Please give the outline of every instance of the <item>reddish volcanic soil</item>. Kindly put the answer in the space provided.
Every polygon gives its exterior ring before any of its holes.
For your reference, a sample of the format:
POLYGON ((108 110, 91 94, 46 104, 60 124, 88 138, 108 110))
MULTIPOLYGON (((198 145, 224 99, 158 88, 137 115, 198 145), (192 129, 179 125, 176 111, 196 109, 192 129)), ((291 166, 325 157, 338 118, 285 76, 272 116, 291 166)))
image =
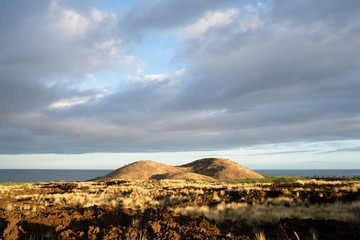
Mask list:
POLYGON ((334 184, 296 183, 288 184, 252 185, 253 189, 243 186, 239 188, 235 185, 219 183, 208 183, 204 182, 190 183, 186 181, 178 182, 152 180, 135 182, 125 181, 118 181, 99 183, 52 183, 34 184, 27 187, 0 187, 0 239, 161 239, 256 239, 255 235, 262 231, 267 239, 314 239, 315 234, 318 239, 360 239, 360 222, 347 222, 336 220, 297 219, 283 218, 279 222, 261 224, 250 226, 241 221, 232 221, 228 219, 221 221, 211 220, 203 216, 186 216, 174 211, 175 208, 190 206, 212 206, 221 202, 228 203, 241 203, 254 204, 267 199, 282 198, 286 197, 295 201, 306 201, 309 205, 336 202, 351 203, 360 199, 358 188, 345 183, 334 184), (136 198, 135 191, 143 198, 136 201, 142 201, 148 196, 144 193, 148 189, 153 196, 153 200, 145 200, 141 208, 134 203, 127 203, 125 198, 120 202, 113 203, 115 197, 123 196, 136 198), (85 202, 81 199, 92 194, 96 194, 96 198, 85 202), (156 205, 154 201, 161 201, 167 198, 171 200, 156 205), (94 202, 101 198, 104 202, 94 202), (89 201, 91 206, 86 206, 89 201))
MULTIPOLYGON (((130 239, 143 239, 140 237, 146 237, 146 239, 253 239, 252 229, 244 225, 240 222, 234 222, 228 221, 218 224, 203 217, 187 217, 165 209, 147 209, 143 212, 133 210, 119 207, 115 208, 103 207, 96 206, 87 208, 67 207, 50 207, 37 216, 25 216, 19 212, 14 213, 5 219, 1 218, 1 224, 3 239, 130 239)), ((309 235, 309 229, 316 229, 321 239, 359 239, 360 233, 360 227, 338 221, 330 220, 326 221, 312 220, 283 219, 279 224, 271 224, 264 226, 267 231, 268 239, 296 239, 294 232, 302 239, 308 239, 309 235)))

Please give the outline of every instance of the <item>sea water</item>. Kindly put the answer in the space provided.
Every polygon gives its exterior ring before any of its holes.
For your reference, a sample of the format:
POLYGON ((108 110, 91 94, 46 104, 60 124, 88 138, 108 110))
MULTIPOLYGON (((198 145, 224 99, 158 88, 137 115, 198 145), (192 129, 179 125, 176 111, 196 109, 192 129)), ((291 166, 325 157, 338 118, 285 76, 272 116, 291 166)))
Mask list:
POLYGON ((266 175, 279 177, 284 176, 288 176, 311 177, 315 176, 322 177, 356 177, 360 176, 360 169, 280 169, 274 169, 270 170, 253 170, 261 174, 266 174, 266 175))
POLYGON ((113 170, 67 170, 69 169, 63 170, 59 170, 35 169, 0 169, 0 182, 37 182, 42 181, 40 182, 59 181, 84 181, 92 179, 103 176, 113 170))
MULTIPOLYGON (((84 181, 92 179, 103 176, 113 170, 65 170, 27 169, 0 169, 0 182, 33 182, 64 181, 84 181)), ((266 174, 270 176, 275 176, 279 177, 284 176, 291 176, 312 177, 315 175, 320 177, 324 176, 347 177, 355 177, 360 176, 360 169, 333 169, 329 170, 321 169, 307 169, 303 170, 295 169, 297 170, 292 169, 284 170, 275 169, 271 170, 253 170, 261 174, 266 174)))

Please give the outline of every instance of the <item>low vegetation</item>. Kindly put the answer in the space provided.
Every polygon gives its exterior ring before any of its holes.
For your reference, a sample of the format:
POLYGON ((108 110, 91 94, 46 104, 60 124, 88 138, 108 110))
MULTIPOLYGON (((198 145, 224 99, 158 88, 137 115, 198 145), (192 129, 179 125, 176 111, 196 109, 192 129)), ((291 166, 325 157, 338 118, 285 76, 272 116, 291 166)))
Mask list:
POLYGON ((310 177, 287 176, 275 177, 277 176, 269 176, 265 174, 263 174, 263 178, 251 178, 239 180, 227 180, 226 182, 235 184, 244 183, 293 183, 299 181, 317 180, 318 181, 359 181, 358 177, 349 178, 351 177, 334 177, 336 176, 328 177, 320 177, 316 176, 310 177))
POLYGON ((221 203, 211 207, 207 206, 190 206, 183 208, 177 208, 175 211, 184 215, 193 216, 205 216, 218 222, 224 222, 225 220, 240 221, 250 226, 263 225, 269 223, 277 223, 282 219, 288 218, 307 219, 309 218, 319 220, 337 220, 347 222, 360 223, 360 201, 349 203, 338 202, 323 204, 316 204, 310 205, 305 202, 294 202, 293 200, 285 199, 277 199, 275 200, 269 200, 263 203, 254 204, 244 203, 221 203))
POLYGON ((0 185, 0 238, 9 239, 89 239, 177 239, 188 235, 193 239, 316 239, 357 239, 350 236, 360 236, 360 183, 357 179, 334 180, 282 177, 278 178, 265 176, 261 179, 250 179, 238 181, 201 181, 193 179, 183 180, 117 180, 102 182, 61 182, 39 183, 5 183, 0 185), (345 232, 337 233, 339 227, 344 228, 345 232))
POLYGON ((244 183, 292 183, 301 180, 309 180, 312 178, 308 177, 294 177, 284 176, 280 177, 272 176, 271 177, 265 174, 263 174, 263 177, 265 178, 256 179, 250 178, 242 180, 227 180, 226 182, 235 184, 244 183))

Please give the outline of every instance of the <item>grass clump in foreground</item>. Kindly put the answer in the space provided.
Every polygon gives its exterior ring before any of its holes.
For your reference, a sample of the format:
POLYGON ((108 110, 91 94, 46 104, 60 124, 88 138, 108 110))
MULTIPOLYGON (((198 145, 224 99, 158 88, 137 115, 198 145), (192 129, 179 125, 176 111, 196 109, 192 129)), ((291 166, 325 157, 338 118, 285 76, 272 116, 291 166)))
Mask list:
POLYGON ((225 182, 233 184, 246 183, 252 184, 250 183, 273 183, 277 184, 282 183, 293 183, 297 181, 304 181, 314 179, 314 180, 333 181, 341 181, 345 182, 352 181, 360 181, 360 177, 333 177, 335 176, 321 177, 316 176, 310 177, 286 176, 279 177, 273 176, 269 176, 265 174, 263 174, 264 178, 259 179, 255 179, 251 178, 242 180, 228 180, 225 182))
POLYGON ((254 226, 269 223, 276 223, 285 218, 290 218, 305 219, 310 218, 320 220, 337 220, 347 222, 353 222, 360 223, 360 201, 349 203, 344 203, 340 202, 318 205, 320 204, 308 205, 307 203, 282 200, 272 200, 263 204, 231 203, 221 203, 213 207, 205 206, 190 206, 183 208, 178 208, 174 210, 181 214, 189 216, 201 216, 203 215, 218 222, 222 222, 226 220, 237 221, 242 221, 249 225, 254 226))

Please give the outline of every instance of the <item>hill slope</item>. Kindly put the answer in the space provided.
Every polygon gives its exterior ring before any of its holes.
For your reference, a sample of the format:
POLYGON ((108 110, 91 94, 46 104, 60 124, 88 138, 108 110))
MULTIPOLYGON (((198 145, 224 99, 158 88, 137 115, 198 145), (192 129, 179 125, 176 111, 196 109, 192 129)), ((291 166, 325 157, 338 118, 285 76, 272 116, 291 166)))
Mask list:
POLYGON ((114 171, 96 180, 99 181, 105 181, 117 179, 135 180, 164 179, 179 179, 212 180, 233 180, 251 178, 263 178, 263 176, 234 162, 227 159, 219 158, 203 158, 184 165, 178 166, 170 166, 157 162, 146 160, 139 161, 125 166, 114 171))
POLYGON ((206 158, 197 160, 179 167, 187 171, 192 172, 208 176, 214 178, 218 180, 231 180, 253 178, 263 178, 263 176, 235 162, 231 161, 227 159, 219 158, 206 158))
POLYGON ((153 161, 147 160, 141 160, 143 161, 138 161, 113 171, 97 180, 104 181, 116 179, 142 180, 146 180, 150 179, 154 175, 159 175, 169 173, 177 173, 184 172, 176 167, 167 165, 153 161))

